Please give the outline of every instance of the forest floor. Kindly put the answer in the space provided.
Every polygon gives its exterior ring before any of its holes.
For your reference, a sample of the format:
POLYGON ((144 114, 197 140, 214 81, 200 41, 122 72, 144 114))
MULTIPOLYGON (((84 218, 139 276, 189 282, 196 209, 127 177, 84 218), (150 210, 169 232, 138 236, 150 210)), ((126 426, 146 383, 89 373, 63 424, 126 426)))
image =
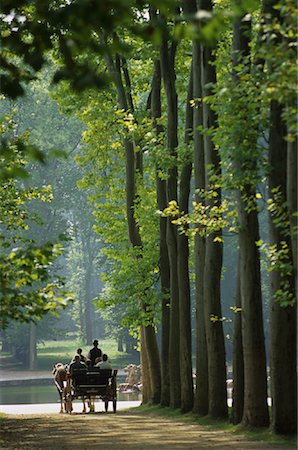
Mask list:
POLYGON ((8 415, 0 416, 0 448, 4 450, 41 450, 45 449, 52 450, 80 450, 94 449, 103 450, 115 449, 124 450, 202 450, 207 449, 230 450, 294 450, 297 446, 288 446, 263 442, 249 439, 237 434, 221 430, 211 430, 194 422, 186 422, 171 418, 166 418, 133 410, 121 411, 115 413, 76 414, 8 415))

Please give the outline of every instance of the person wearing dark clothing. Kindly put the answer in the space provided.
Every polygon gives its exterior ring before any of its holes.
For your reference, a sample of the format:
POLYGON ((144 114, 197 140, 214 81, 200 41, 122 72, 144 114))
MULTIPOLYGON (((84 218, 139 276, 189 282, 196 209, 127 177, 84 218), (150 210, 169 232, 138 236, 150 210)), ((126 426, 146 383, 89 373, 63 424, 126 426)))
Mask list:
POLYGON ((98 340, 94 340, 93 343, 93 348, 89 350, 88 357, 91 361, 91 366, 93 367, 95 364, 95 360, 96 358, 100 358, 102 357, 102 353, 101 349, 98 348, 98 340))
POLYGON ((78 354, 79 355, 75 355, 74 361, 69 365, 69 371, 72 376, 73 374, 73 370, 76 369, 80 369, 85 368, 87 367, 85 363, 80 360, 80 355, 78 354))

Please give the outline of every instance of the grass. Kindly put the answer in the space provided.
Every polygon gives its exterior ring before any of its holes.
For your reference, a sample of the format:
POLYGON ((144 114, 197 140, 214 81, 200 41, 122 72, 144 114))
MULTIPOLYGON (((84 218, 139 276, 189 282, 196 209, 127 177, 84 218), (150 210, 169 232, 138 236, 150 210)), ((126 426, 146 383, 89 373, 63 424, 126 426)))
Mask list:
MULTIPOLYGON (((89 350, 92 346, 85 346, 77 341, 72 341, 46 341, 43 343, 38 344, 37 353, 37 370, 47 370, 52 367, 55 363, 59 362, 68 363, 76 352, 76 349, 80 347, 83 349, 83 355, 87 356, 89 350)), ((99 348, 101 348, 104 353, 107 353, 113 368, 121 369, 125 367, 129 364, 139 364, 139 353, 137 352, 130 354, 118 351, 116 341, 112 339, 99 340, 99 348)))
POLYGON ((142 405, 139 407, 134 409, 134 413, 158 415, 159 416, 170 418, 184 422, 191 422, 203 426, 211 431, 220 430, 231 434, 240 436, 250 440, 253 440, 277 446, 281 446, 286 449, 287 447, 296 448, 297 442, 296 436, 290 436, 276 435, 266 428, 267 429, 247 429, 240 425, 234 425, 227 420, 220 420, 213 419, 208 416, 200 417, 191 412, 183 415, 179 409, 172 409, 168 407, 162 407, 159 405, 142 405))

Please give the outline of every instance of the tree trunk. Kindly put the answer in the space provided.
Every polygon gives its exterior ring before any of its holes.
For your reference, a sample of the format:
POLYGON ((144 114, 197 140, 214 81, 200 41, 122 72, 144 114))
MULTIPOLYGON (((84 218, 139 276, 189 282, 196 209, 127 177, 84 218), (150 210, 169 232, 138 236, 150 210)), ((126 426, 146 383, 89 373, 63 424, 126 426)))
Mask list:
MULTIPOLYGON (((142 248, 142 242, 139 228, 134 213, 134 209, 136 197, 136 171, 142 171, 141 156, 136 162, 135 147, 134 142, 124 136, 123 141, 125 149, 126 159, 126 210, 128 226, 128 232, 130 243, 134 247, 142 248)), ((149 398, 153 401, 159 403, 160 399, 160 388, 161 384, 160 377, 160 361, 155 331, 152 325, 148 325, 145 327, 143 326, 141 331, 142 339, 141 351, 145 352, 143 359, 143 387, 148 379, 146 370, 150 370, 150 387, 146 387, 149 398)), ((107 53, 106 60, 108 69, 114 81, 118 96, 118 101, 120 108, 127 112, 133 110, 133 103, 131 93, 131 86, 126 61, 117 54, 114 61, 107 53), (124 77, 125 86, 123 82, 124 77)), ((145 300, 141 300, 140 308, 146 310, 145 300)))
POLYGON ((92 306, 91 302, 92 298, 92 288, 91 290, 92 283, 93 261, 93 257, 90 243, 91 235, 90 237, 91 229, 89 229, 86 237, 83 243, 84 255, 85 277, 85 290, 84 299, 85 297, 84 305, 85 331, 84 336, 85 334, 87 344, 91 345, 93 338, 92 312, 92 306))
MULTIPOLYGON (((169 358, 169 341, 170 319, 169 297, 170 289, 170 273, 168 252, 166 239, 167 219, 160 216, 159 223, 159 250, 160 254, 159 263, 160 277, 162 298, 161 341, 161 397, 160 402, 162 406, 169 406, 170 402, 169 358)), ((160 60, 154 59, 154 74, 152 82, 151 99, 151 116, 153 120, 153 124, 158 138, 159 133, 163 130, 156 120, 161 117, 161 75, 160 60)), ((161 212, 166 208, 167 204, 166 181, 160 179, 158 173, 160 168, 156 168, 156 187, 158 208, 161 212)))
MULTIPOLYGON (((196 304, 196 387, 193 411, 200 415, 206 415, 208 411, 208 361, 205 322, 204 299, 203 289, 204 283, 205 247, 205 238, 198 233, 195 236, 195 272, 196 304)), ((205 189, 204 138, 199 128, 203 126, 202 87, 202 51, 200 42, 197 40, 193 40, 192 45, 193 88, 193 97, 195 104, 193 114, 194 165, 194 176, 195 198, 196 203, 204 202, 204 198, 200 195, 200 191, 205 189)), ((183 0, 183 11, 186 16, 186 20, 191 22, 194 26, 199 27, 195 21, 195 14, 197 11, 197 4, 196 0, 183 0)))
MULTIPOLYGON (((195 273, 196 279, 195 283, 196 289, 196 387, 194 407, 194 411, 200 415, 206 415, 208 412, 208 361, 205 322, 204 292, 203 294, 204 278, 205 254, 205 238, 197 233, 195 237, 195 273)), ((205 177, 204 138, 199 128, 203 126, 203 109, 201 99, 203 97, 202 88, 202 49, 199 40, 194 40, 192 44, 193 85, 193 96, 195 104, 193 115, 194 155, 194 169, 195 197, 196 203, 204 203, 204 199, 200 193, 200 191, 205 189, 205 177)), ((197 11, 197 4, 196 0, 183 0, 183 10, 187 20, 193 23, 193 26, 198 26, 193 17, 197 11)))
POLYGON ((141 361, 142 383, 142 404, 146 404, 150 402, 152 397, 152 388, 150 376, 149 362, 148 357, 147 348, 145 340, 145 327, 141 325, 140 332, 140 337, 141 357, 141 361))
MULTIPOLYGON (((244 365, 244 400, 242 424, 252 426, 267 426, 269 420, 267 402, 266 360, 264 340, 260 268, 260 257, 256 243, 259 239, 259 233, 258 214, 256 202, 255 187, 252 183, 238 188, 237 195, 238 217, 240 229, 239 236, 240 258, 240 290, 242 311, 241 315, 242 327, 242 338, 244 365)), ((233 65, 235 69, 238 64, 247 62, 242 58, 249 56, 249 40, 251 26, 249 21, 243 21, 241 16, 234 23, 233 46, 233 65)), ((256 170, 256 162, 245 150, 245 154, 240 161, 235 154, 234 161, 234 168, 240 180, 243 170, 249 170, 253 175, 256 170)), ((237 71, 233 71, 233 80, 235 85, 239 82, 237 71)), ((244 136, 240 136, 241 143, 236 142, 236 147, 240 147, 244 136)), ((257 142, 251 144, 256 146, 257 142)))
MULTIPOLYGON (((179 295, 180 334, 180 365, 181 387, 181 408, 182 412, 187 412, 193 409, 193 386, 192 363, 191 326, 191 307, 188 257, 189 259, 189 247, 188 236, 183 232, 178 235, 178 273, 179 295)), ((186 161, 183 165, 180 178, 179 207, 182 213, 188 214, 189 210, 188 204, 189 200, 192 165, 192 161, 186 161)), ((189 146, 192 139, 193 117, 193 109, 190 103, 193 97, 193 70, 191 69, 186 108, 185 135, 185 144, 189 146)))
MULTIPOLYGON (((208 356, 208 384, 209 388, 208 409, 208 413, 211 417, 218 418, 226 418, 228 413, 227 403, 225 348, 222 322, 220 284, 221 282, 222 253, 221 232, 212 233, 212 234, 206 238, 206 251, 205 256, 204 279, 205 320, 208 356)), ((216 74, 215 70, 213 49, 205 46, 202 49, 202 75, 203 99, 212 93, 210 86, 216 84, 216 74)), ((205 167, 212 167, 213 173, 220 175, 220 157, 209 135, 205 135, 204 140, 205 162, 205 167)), ((217 119, 215 114, 210 105, 205 102, 203 104, 203 120, 205 129, 217 126, 217 119)), ((207 206, 220 205, 221 199, 221 193, 220 188, 217 188, 217 198, 207 198, 207 206)), ((210 179, 210 169, 206 171, 206 191, 212 190, 212 183, 210 179)), ((208 0, 203 0, 200 5, 203 9, 212 11, 212 3, 208 0)))
MULTIPOLYGON (((169 260, 166 235, 167 231, 167 219, 160 216, 160 261, 159 263, 160 269, 162 299, 162 325, 161 348, 161 369, 162 375, 161 398, 161 406, 169 406, 170 402, 170 389, 169 364, 170 315, 169 299, 170 287, 170 273, 169 260)), ((158 207, 160 211, 164 210, 167 205, 166 198, 166 182, 161 180, 157 174, 157 189, 158 207)))
POLYGON ((149 370, 151 381, 151 389, 150 402, 154 404, 159 404, 161 396, 161 371, 160 366, 159 351, 157 343, 155 330, 152 325, 145 326, 145 333, 146 345, 148 356, 148 360, 149 370), (156 357, 149 357, 149 348, 151 352, 155 352, 156 357))
MULTIPOLYGON (((294 270, 284 273, 279 269, 277 264, 270 272, 271 300, 271 372, 272 416, 272 428, 274 432, 283 434, 296 433, 297 429, 297 390, 296 367, 296 307, 287 303, 283 304, 283 300, 295 302, 295 293, 294 270), (278 291, 286 292, 287 298, 278 299, 278 291)), ((282 209, 287 197, 287 144, 285 139, 287 131, 282 118, 282 106, 274 99, 271 103, 271 120, 269 138, 269 194, 276 206, 277 211, 282 209), (276 189, 282 197, 276 199, 276 189)), ((269 215, 269 226, 270 246, 275 246, 279 252, 285 244, 288 250, 287 260, 282 260, 284 264, 291 264, 291 249, 290 228, 288 224, 279 222, 275 211, 269 215)))
POLYGON ((36 370, 37 366, 37 338, 36 334, 37 330, 37 326, 34 322, 30 322, 30 329, 29 348, 29 370, 36 370))
MULTIPOLYGON (((167 241, 170 269, 170 333, 169 356, 170 392, 170 406, 178 409, 181 405, 181 391, 180 368, 179 356, 180 352, 179 310, 179 291, 177 266, 178 262, 177 257, 177 231, 176 226, 172 224, 171 218, 167 218, 167 241)), ((160 52, 161 69, 167 100, 167 146, 174 161, 171 168, 168 170, 167 189, 167 201, 177 201, 177 176, 176 149, 178 145, 178 135, 177 130, 178 124, 177 95, 175 87, 175 53, 176 45, 174 41, 169 50, 167 38, 163 37, 160 52)))
POLYGON ((248 213, 247 205, 243 198, 250 199, 250 204, 255 200, 255 192, 250 190, 249 186, 246 186, 242 194, 238 194, 238 215, 240 227, 239 239, 240 249, 240 264, 242 315, 242 331, 244 366, 244 378, 245 382, 244 393, 244 401, 243 424, 253 426, 268 426, 269 420, 267 403, 266 360, 264 341, 262 303, 260 271, 260 258, 258 249, 256 243, 259 239, 258 216, 256 204, 248 213))
POLYGON ((297 268, 297 252, 298 248, 297 233, 298 226, 297 207, 298 203, 297 196, 297 169, 298 165, 297 156, 297 138, 292 142, 288 142, 288 148, 287 152, 288 156, 287 161, 287 198, 289 215, 290 227, 291 242, 293 262, 294 274, 295 285, 296 299, 298 294, 297 287, 297 281, 298 277, 297 268))
POLYGON ((233 347, 233 391, 232 398, 233 404, 232 417, 232 421, 235 425, 242 421, 244 404, 244 365, 243 356, 242 333, 241 307, 240 264, 240 255, 238 255, 237 282, 235 304, 234 326, 233 347))
MULTIPOLYGON (((195 239, 195 269, 196 279, 195 283, 196 287, 196 322, 197 326, 196 349, 196 390, 194 411, 200 415, 206 415, 208 412, 208 364, 206 335, 205 324, 204 299, 203 291, 204 281, 205 249, 205 237, 196 234, 195 239)), ((201 100, 202 96, 201 61, 201 46, 199 42, 193 41, 193 62, 194 94, 195 103, 193 123, 194 131, 194 172, 196 196, 195 199, 197 203, 204 201, 198 190, 205 189, 205 174, 204 151, 204 141, 202 133, 199 131, 199 127, 203 125, 203 112, 201 100)))
POLYGON ((118 352, 123 352, 123 340, 122 336, 119 336, 117 340, 117 348, 118 352))

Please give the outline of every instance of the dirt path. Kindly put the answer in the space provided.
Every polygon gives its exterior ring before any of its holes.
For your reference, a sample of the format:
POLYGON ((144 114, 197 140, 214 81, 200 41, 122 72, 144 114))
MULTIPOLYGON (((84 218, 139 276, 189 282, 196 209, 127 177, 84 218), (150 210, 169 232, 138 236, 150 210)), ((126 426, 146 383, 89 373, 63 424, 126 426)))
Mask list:
POLYGON ((284 447, 276 446, 259 442, 246 440, 239 436, 232 435, 222 431, 212 431, 193 423, 186 423, 151 415, 146 415, 129 411, 121 411, 116 414, 108 413, 60 415, 59 414, 37 415, 9 415, 1 422, 0 437, 0 448, 4 450, 41 450, 45 449, 56 450, 87 450, 91 449, 106 450, 200 450, 206 449, 229 450, 284 450, 284 447))

